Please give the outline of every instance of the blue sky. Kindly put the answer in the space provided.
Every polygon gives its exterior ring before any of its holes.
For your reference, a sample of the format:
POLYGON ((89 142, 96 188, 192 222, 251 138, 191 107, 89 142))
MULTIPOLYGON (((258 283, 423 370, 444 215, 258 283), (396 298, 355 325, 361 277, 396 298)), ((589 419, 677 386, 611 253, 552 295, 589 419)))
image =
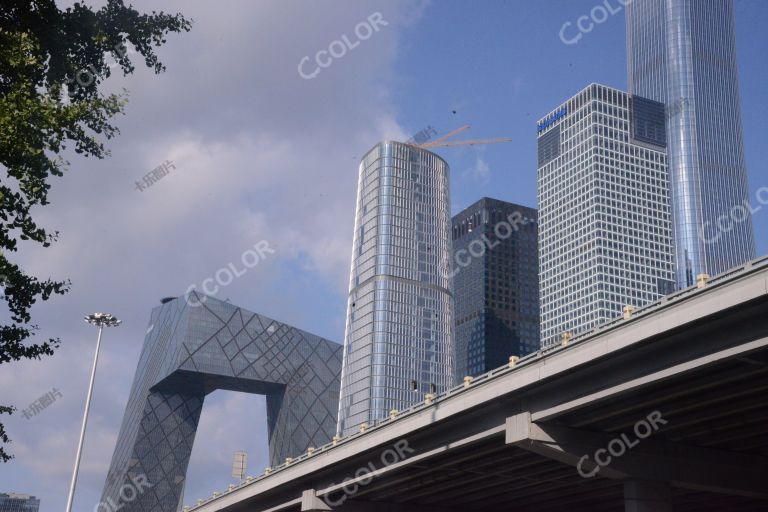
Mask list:
MULTIPOLYGON (((593 81, 623 89, 627 87, 623 12, 611 17, 574 45, 563 45, 557 34, 565 21, 574 21, 597 3, 593 1, 553 0, 537 2, 527 9, 519 2, 475 2, 469 10, 464 2, 448 0, 432 5, 417 26, 413 27, 403 45, 403 55, 396 65, 399 81, 393 95, 402 113, 398 120, 413 131, 431 123, 443 132, 467 123, 474 127, 465 138, 512 137, 514 142, 485 147, 481 154, 491 170, 488 182, 474 182, 461 176, 461 170, 470 166, 475 150, 439 149, 452 165, 454 212, 485 194, 529 205, 535 205, 535 120, 593 81)), ((764 23, 768 14, 768 2, 736 0, 739 59, 747 155, 752 189, 766 185, 765 120, 768 107, 767 70, 761 63, 765 48, 764 23)), ((757 217, 760 253, 766 252, 768 241, 765 236, 766 220, 757 217)))
MULTIPOLYGON (((454 139, 513 138, 511 142, 480 147, 444 148, 435 150, 447 159, 452 169, 452 210, 455 214, 481 197, 487 196, 536 207, 536 121, 592 81, 627 90, 625 30, 623 10, 599 25, 573 45, 564 45, 559 36, 563 24, 589 12, 598 2, 591 0, 549 0, 533 2, 487 1, 472 3, 471 7, 464 1, 446 0, 430 4, 416 23, 404 30, 392 85, 392 99, 398 110, 397 121, 409 135, 432 125, 442 134, 466 124, 473 127, 454 139)), ((738 61, 740 71, 745 144, 752 203, 756 205, 755 190, 768 185, 768 155, 765 120, 768 116, 768 70, 762 63, 766 49, 765 25, 768 20, 768 3, 760 0, 735 0, 738 61)), ((754 215, 758 256, 768 252, 768 208, 754 215)), ((327 314, 344 308, 344 297, 329 297, 327 314)), ((328 335, 343 335, 338 323, 328 335)), ((614 0, 609 4, 615 7, 621 4, 614 0)), ((315 321, 326 318, 324 311, 315 321)))
MULTIPOLYGON (((45 276, 72 278, 73 292, 34 310, 44 335, 60 335, 65 343, 53 358, 4 366, 0 372, 0 401, 23 408, 55 386, 63 397, 29 421, 18 414, 6 421, 17 459, 0 467, 0 489, 40 495, 44 512, 64 507, 96 332, 80 320, 87 313, 105 309, 124 319, 123 326, 106 334, 74 510, 93 510, 99 498, 151 311, 161 297, 179 294, 232 262, 262 239, 276 249, 275 255, 218 293, 217 297, 337 341, 342 342, 359 157, 381 138, 405 139, 429 125, 444 133, 467 123, 473 128, 456 139, 510 137, 511 143, 437 150, 452 167, 452 209, 457 212, 484 195, 535 207, 536 203, 535 121, 591 82, 627 88, 623 12, 610 17, 574 45, 564 45, 558 35, 563 24, 591 11, 598 0, 481 1, 361 1, 312 2, 232 0, 225 10, 218 1, 134 1, 139 10, 181 11, 197 20, 191 33, 171 36, 159 53, 168 70, 158 77, 140 69, 134 76, 111 78, 108 88, 127 88, 131 95, 119 138, 109 144, 114 156, 102 162, 71 157, 71 172, 53 183, 52 204, 39 214, 44 226, 61 231, 63 239, 50 249, 27 248, 17 258, 24 268, 45 276), (297 65, 377 11, 389 24, 311 80, 300 79, 297 65), (134 189, 135 181, 168 158, 176 162, 176 170, 142 193, 134 189)), ((248 449, 251 473, 260 473, 267 460, 263 398, 216 391, 206 401, 188 475, 186 503, 227 486, 232 452, 248 449)), ((768 186, 766 127, 768 112, 768 72, 765 67, 768 1, 735 0, 745 139, 751 191, 768 186)), ((754 214, 759 255, 768 252, 768 207, 754 214)))

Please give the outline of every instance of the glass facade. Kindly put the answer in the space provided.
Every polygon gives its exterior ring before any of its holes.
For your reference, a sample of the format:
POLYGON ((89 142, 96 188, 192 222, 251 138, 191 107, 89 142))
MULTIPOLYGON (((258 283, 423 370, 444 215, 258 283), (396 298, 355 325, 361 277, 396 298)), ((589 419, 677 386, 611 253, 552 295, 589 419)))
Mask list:
POLYGON ((9 493, 0 493, 0 512, 38 512, 40 504, 40 500, 33 496, 25 494, 9 493))
POLYGON ((640 307, 674 291, 674 249, 668 173, 664 137, 664 104, 593 83, 539 121, 538 193, 539 197, 539 248, 542 345, 558 343, 563 333, 579 334, 622 315, 624 306, 640 307))
POLYGON ((680 287, 691 286, 699 273, 717 274, 755 258, 755 244, 751 215, 738 213, 748 202, 748 189, 741 120, 738 72, 736 61, 733 4, 732 0, 635 0, 626 6, 629 92, 666 104, 666 127, 676 249, 677 282, 680 287))
POLYGON ((342 346, 290 326, 209 297, 199 296, 193 292, 194 300, 174 299, 153 310, 150 322, 102 496, 102 503, 125 512, 174 512, 180 508, 187 468, 205 396, 217 388, 266 395, 270 456, 273 466, 305 452, 309 446, 319 446, 330 441, 335 432, 341 367, 342 346), (126 486, 136 487, 137 480, 152 486, 142 493, 125 492, 126 486), (120 497, 124 496, 136 496, 130 502, 120 497))
POLYGON ((403 410, 430 392, 441 392, 453 384, 452 346, 453 342, 453 300, 451 276, 442 268, 451 256, 449 193, 449 167, 442 158, 426 150, 402 143, 386 141, 377 145, 364 156, 360 165, 344 349, 344 359, 338 420, 338 432, 343 435, 355 432, 362 423, 373 425, 377 420, 388 417, 392 409, 403 410))
POLYGON ((506 364, 512 355, 522 356, 539 349, 540 333, 537 238, 538 218, 537 210, 494 199, 484 198, 453 217, 452 228, 456 334, 455 348, 456 376, 460 381, 465 376, 476 376, 506 364))

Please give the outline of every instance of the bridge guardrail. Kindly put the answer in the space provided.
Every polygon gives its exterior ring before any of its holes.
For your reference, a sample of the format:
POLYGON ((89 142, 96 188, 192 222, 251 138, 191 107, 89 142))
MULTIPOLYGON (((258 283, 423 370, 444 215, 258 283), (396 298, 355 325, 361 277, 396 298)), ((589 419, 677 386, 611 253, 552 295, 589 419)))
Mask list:
POLYGON ((768 268, 768 254, 725 272, 710 279, 704 288, 699 288, 695 285, 675 292, 634 311, 630 319, 618 317, 589 331, 574 336, 566 346, 554 345, 540 349, 519 359, 514 366, 505 365, 473 378, 472 383, 468 386, 461 384, 435 395, 430 404, 420 401, 407 409, 398 413, 396 417, 388 417, 375 422, 363 432, 357 432, 339 439, 336 443, 330 442, 314 449, 312 453, 305 453, 275 467, 269 472, 242 482, 230 490, 225 491, 217 496, 204 499, 200 503, 184 509, 191 511, 224 496, 229 493, 260 481, 298 463, 318 455, 350 441, 391 424, 404 417, 410 416, 423 409, 431 407, 448 398, 459 394, 498 377, 515 371, 550 354, 564 350, 600 334, 634 321, 686 299, 704 292, 719 284, 768 268))

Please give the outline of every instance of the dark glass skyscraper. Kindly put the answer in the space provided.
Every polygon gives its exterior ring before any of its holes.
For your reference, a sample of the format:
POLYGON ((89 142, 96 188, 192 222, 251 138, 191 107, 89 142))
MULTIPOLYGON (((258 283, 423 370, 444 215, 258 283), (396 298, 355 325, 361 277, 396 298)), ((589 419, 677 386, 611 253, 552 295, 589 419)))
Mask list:
POLYGON ((626 8, 629 92, 666 104, 666 131, 668 135, 668 161, 671 180, 673 216, 676 245, 677 280, 681 287, 692 285, 698 273, 718 274, 755 257, 754 234, 750 214, 743 215, 743 207, 748 198, 747 174, 743 147, 738 74, 736 60, 733 4, 732 0, 634 0, 626 8))
POLYGON ((456 330, 456 355, 457 377, 476 376, 505 364, 511 355, 522 356, 539 348, 539 305, 537 247, 537 210, 490 198, 483 198, 453 217, 452 234, 454 258, 452 271, 454 283, 456 330))
POLYGON ((442 392, 453 384, 453 295, 450 274, 443 271, 442 263, 450 261, 449 166, 440 156, 418 147, 394 141, 386 141, 376 145, 364 156, 360 165, 342 373, 338 431, 342 434, 354 433, 363 422, 371 425, 378 420, 388 417, 392 409, 403 410, 431 391, 442 392))

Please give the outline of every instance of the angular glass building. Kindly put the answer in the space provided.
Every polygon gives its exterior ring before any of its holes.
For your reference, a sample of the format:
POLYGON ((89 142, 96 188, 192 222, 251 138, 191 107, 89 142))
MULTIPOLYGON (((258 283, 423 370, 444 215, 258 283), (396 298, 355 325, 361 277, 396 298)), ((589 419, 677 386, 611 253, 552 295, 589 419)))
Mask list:
POLYGON ((228 303, 192 292, 194 296, 164 300, 162 305, 153 310, 100 503, 96 507, 97 512, 121 510, 125 512, 174 512, 180 509, 187 468, 205 396, 215 390, 221 389, 266 395, 270 459, 273 466, 304 453, 309 446, 319 446, 330 441, 335 433, 342 351, 341 345, 228 303))
POLYGON ((27 494, 11 493, 0 493, 0 512, 38 512, 40 504, 40 500, 33 496, 27 494))
POLYGON ((564 332, 576 335, 622 315, 625 306, 641 307, 674 291, 674 252, 663 104, 594 83, 538 121, 539 256, 541 305, 541 337, 543 346, 557 343, 564 332))
POLYGON ((755 258, 755 243, 751 216, 742 209, 748 201, 747 173, 744 154, 738 74, 735 45, 733 0, 634 0, 626 8, 629 92, 664 103, 666 107, 666 126, 676 248, 677 281, 680 287, 691 286, 700 272, 715 275, 755 258))
POLYGON ((389 416, 391 409, 403 410, 422 398, 425 393, 443 391, 454 383, 452 357, 454 307, 450 272, 444 268, 451 255, 449 189, 449 166, 442 158, 426 150, 400 142, 386 141, 378 144, 364 156, 360 165, 344 349, 344 358, 338 420, 338 432, 343 435, 355 432, 363 422, 371 425, 378 420, 389 416))
POLYGON ((534 209, 490 198, 483 198, 453 217, 452 229, 456 335, 455 341, 457 377, 476 376, 506 364, 511 356, 522 356, 538 350, 540 332, 537 239, 538 215, 534 209))

